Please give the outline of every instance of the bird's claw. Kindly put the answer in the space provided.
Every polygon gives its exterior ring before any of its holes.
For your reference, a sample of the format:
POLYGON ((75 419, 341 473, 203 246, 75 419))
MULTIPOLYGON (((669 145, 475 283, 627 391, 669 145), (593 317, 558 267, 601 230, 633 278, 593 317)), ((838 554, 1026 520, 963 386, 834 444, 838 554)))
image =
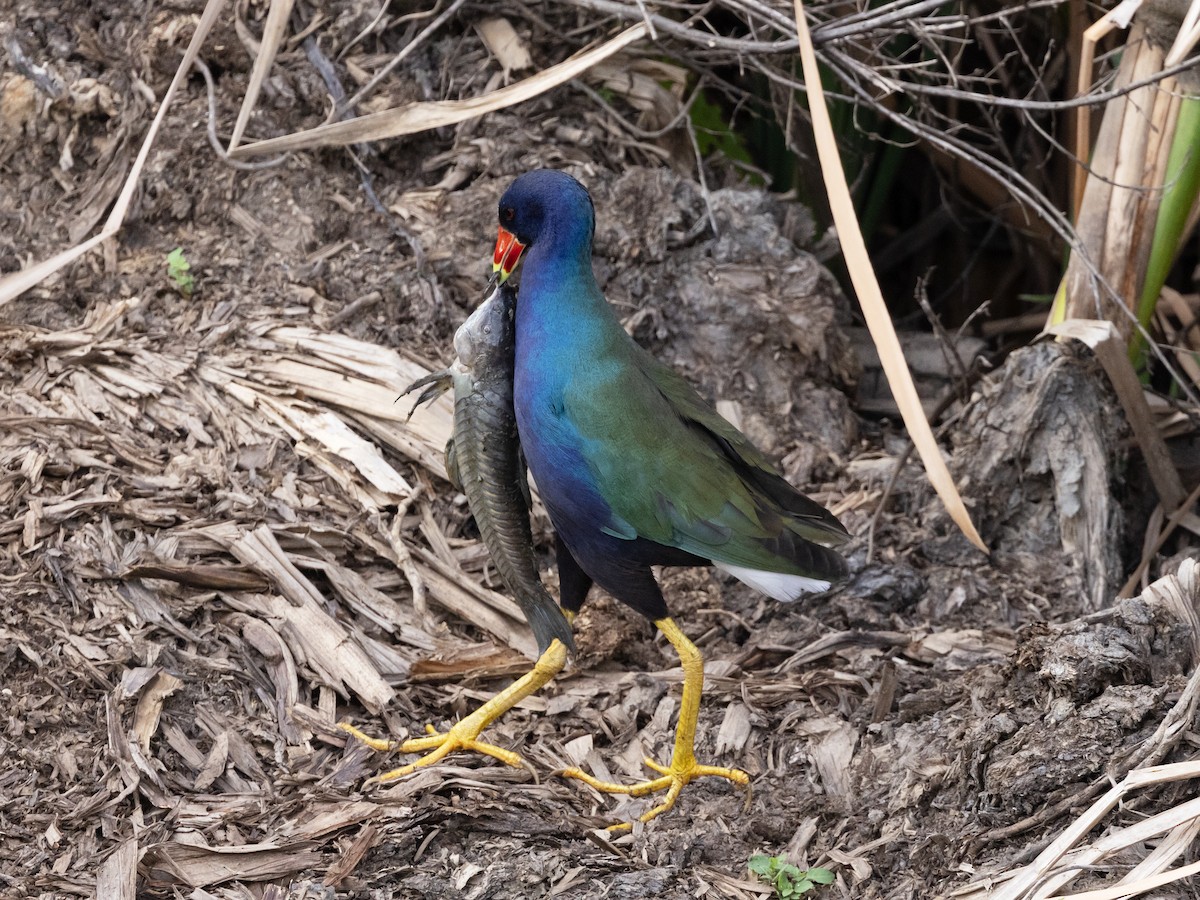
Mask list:
POLYGON ((411 774, 418 769, 435 764, 453 752, 460 750, 471 751, 492 757, 510 766, 517 767, 529 767, 518 753, 476 739, 483 728, 469 717, 460 721, 444 733, 436 731, 431 724, 426 726, 427 736, 399 742, 373 738, 345 723, 340 723, 339 727, 372 749, 379 751, 399 750, 404 753, 416 753, 427 752, 425 756, 413 762, 369 779, 367 783, 387 783, 411 774))
MULTIPOLYGON (((742 787, 749 786, 749 776, 742 770, 698 764, 694 759, 678 761, 673 759, 670 766, 664 766, 647 757, 644 764, 662 777, 630 785, 602 781, 576 767, 565 769, 560 774, 564 777, 579 780, 601 792, 615 794, 624 794, 634 797, 643 797, 664 790, 668 791, 662 802, 639 817, 639 821, 647 822, 668 811, 674 806, 684 786, 696 778, 712 776, 725 778, 742 787)), ((609 826, 606 830, 614 833, 630 830, 633 823, 622 822, 609 826)))
POLYGON ((375 750, 386 751, 397 749, 403 752, 427 754, 414 762, 370 779, 367 783, 386 783, 403 777, 421 768, 433 765, 457 750, 468 750, 490 756, 512 767, 524 767, 536 776, 534 770, 515 752, 478 740, 479 733, 522 700, 537 691, 562 670, 567 658, 567 650, 562 641, 555 639, 537 661, 532 670, 487 701, 444 733, 438 732, 430 725, 426 726, 427 736, 399 742, 371 738, 352 726, 342 723, 339 727, 375 750))

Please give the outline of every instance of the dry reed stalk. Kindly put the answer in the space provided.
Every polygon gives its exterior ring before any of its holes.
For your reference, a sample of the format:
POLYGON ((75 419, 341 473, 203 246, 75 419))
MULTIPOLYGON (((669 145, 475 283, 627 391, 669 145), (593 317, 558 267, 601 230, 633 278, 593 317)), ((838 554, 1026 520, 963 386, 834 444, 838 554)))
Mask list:
MULTIPOLYGON (((1071 255, 1060 296, 1051 315, 1051 325, 1069 319, 1106 319, 1114 323, 1121 337, 1128 343, 1135 331, 1138 302, 1150 252, 1170 144, 1180 103, 1174 78, 1168 78, 1156 84, 1143 86, 1107 102, 1076 224, 1080 245, 1071 255)), ((1117 75, 1117 89, 1144 80, 1162 71, 1166 50, 1149 40, 1144 25, 1134 23, 1117 75)))

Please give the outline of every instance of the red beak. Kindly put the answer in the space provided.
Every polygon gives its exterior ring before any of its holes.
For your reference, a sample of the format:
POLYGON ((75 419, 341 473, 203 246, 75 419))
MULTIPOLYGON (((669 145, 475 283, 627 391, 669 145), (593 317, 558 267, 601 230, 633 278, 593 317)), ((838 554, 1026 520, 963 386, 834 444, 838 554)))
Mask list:
POLYGON ((517 265, 525 245, 519 242, 513 234, 501 226, 498 235, 493 258, 493 271, 499 275, 499 282, 504 283, 508 278, 517 265))

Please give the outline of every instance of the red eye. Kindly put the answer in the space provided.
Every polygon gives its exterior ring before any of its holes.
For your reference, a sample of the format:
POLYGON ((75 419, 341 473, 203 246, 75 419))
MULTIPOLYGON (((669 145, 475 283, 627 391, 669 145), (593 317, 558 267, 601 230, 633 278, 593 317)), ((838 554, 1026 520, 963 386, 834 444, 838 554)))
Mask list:
POLYGON ((501 217, 504 222, 511 223, 515 217, 515 213, 514 209, 510 207, 507 207, 501 210, 501 217))

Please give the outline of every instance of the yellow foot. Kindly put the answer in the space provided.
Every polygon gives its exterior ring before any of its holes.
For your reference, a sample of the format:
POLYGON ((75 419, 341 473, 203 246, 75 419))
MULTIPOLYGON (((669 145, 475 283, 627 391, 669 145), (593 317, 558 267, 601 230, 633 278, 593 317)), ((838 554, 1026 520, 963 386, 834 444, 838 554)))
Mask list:
POLYGON ((478 721, 472 722, 469 716, 444 733, 439 733, 430 725, 425 726, 429 736, 400 742, 372 738, 349 724, 340 723, 338 727, 347 732, 371 748, 378 751, 398 750, 405 753, 431 752, 412 763, 371 778, 367 783, 386 783, 408 775, 420 768, 435 764, 453 752, 460 750, 472 751, 493 757, 510 766, 518 767, 526 765, 517 753, 476 739, 482 728, 478 721))
MULTIPOLYGON (((569 768, 560 773, 565 777, 577 779, 602 792, 640 797, 666 790, 667 794, 662 802, 639 817, 640 821, 647 822, 671 809, 675 804, 684 786, 696 778, 709 776, 722 777, 744 787, 749 785, 749 776, 741 770, 697 764, 694 758, 677 763, 673 758, 671 766, 664 767, 647 757, 644 762, 650 768, 659 773, 663 777, 627 786, 599 780, 577 768, 569 768)), ((618 823, 606 829, 614 832, 628 830, 632 827, 630 823, 618 823)))
POLYGON ((419 768, 433 765, 457 750, 474 751, 497 759, 510 766, 530 768, 516 752, 477 740, 481 731, 522 700, 550 681, 565 665, 568 651, 556 638, 538 660, 531 671, 489 700, 444 733, 439 733, 430 725, 425 726, 429 736, 407 740, 401 743, 373 738, 347 723, 340 723, 339 727, 376 751, 399 750, 406 753, 427 753, 423 757, 410 764, 369 779, 367 783, 392 781, 412 773, 419 768))

